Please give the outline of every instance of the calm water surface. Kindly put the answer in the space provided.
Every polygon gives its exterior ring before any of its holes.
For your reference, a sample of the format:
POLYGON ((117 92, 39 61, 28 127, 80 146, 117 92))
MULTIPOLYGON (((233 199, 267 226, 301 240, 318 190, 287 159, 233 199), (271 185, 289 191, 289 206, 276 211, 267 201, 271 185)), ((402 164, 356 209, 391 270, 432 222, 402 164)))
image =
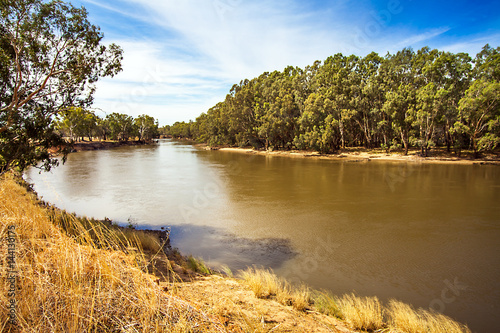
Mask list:
POLYGON ((131 222, 141 227, 156 228, 169 225, 172 230, 172 244, 183 252, 201 257, 214 266, 225 264, 235 270, 251 265, 271 267, 279 274, 295 281, 304 281, 315 288, 326 289, 338 294, 354 291, 361 295, 376 295, 384 301, 394 298, 410 303, 417 307, 432 308, 467 324, 476 332, 497 332, 500 308, 500 166, 431 165, 375 161, 357 163, 199 150, 188 144, 165 140, 156 145, 145 147, 124 147, 112 150, 83 152, 70 155, 67 163, 50 173, 27 172, 26 178, 34 183, 36 191, 47 201, 79 214, 101 218, 107 217, 125 224, 131 222))

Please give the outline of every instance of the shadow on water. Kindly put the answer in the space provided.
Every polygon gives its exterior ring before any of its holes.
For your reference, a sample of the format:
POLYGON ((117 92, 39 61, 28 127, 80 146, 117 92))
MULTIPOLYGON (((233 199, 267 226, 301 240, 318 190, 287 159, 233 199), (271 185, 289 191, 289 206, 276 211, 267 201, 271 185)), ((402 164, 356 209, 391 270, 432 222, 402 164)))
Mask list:
MULTIPOLYGON (((185 225, 180 226, 172 226, 170 229, 171 243, 172 247, 177 248, 184 254, 190 254, 196 257, 201 258, 209 265, 215 268, 226 265, 234 272, 248 267, 253 265, 273 268, 278 269, 287 261, 295 257, 297 253, 293 248, 289 239, 277 238, 270 238, 254 239, 238 237, 233 234, 225 232, 222 228, 216 228, 207 226, 185 225)), ((159 226, 147 226, 141 225, 140 229, 157 229, 159 226)))

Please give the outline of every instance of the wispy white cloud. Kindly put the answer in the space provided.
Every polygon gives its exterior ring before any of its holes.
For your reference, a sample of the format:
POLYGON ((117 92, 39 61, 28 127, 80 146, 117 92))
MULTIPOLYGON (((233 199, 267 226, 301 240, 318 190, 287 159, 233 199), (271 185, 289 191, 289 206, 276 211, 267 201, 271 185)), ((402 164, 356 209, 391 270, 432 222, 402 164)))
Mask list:
POLYGON ((265 1, 261 0, 192 0, 176 1, 126 0, 97 2, 93 0, 82 0, 97 6, 109 14, 118 13, 121 18, 114 17, 112 22, 105 22, 108 28, 115 28, 112 41, 122 46, 125 50, 124 71, 115 78, 101 82, 96 96, 96 103, 107 112, 126 112, 132 115, 147 113, 159 119, 163 125, 178 120, 193 119, 224 98, 232 85, 245 78, 251 79, 266 71, 281 70, 288 65, 303 67, 337 53, 364 55, 374 51, 384 54, 388 51, 395 52, 407 46, 416 48, 432 43, 431 47, 444 47, 452 51, 476 47, 481 41, 446 42, 445 35, 451 30, 447 27, 431 26, 423 28, 394 24, 405 9, 402 5, 389 16, 384 16, 388 9, 382 6, 381 11, 377 11, 365 2, 342 1, 314 6, 294 0, 265 1), (141 29, 140 33, 119 28, 135 24, 127 20, 136 20, 141 29))
POLYGON ((476 54, 480 52, 483 47, 488 44, 493 47, 496 47, 500 45, 500 34, 491 34, 493 35, 480 36, 474 37, 470 39, 463 41, 451 43, 440 45, 440 49, 453 53, 464 52, 468 53, 471 57, 475 57, 476 54))
POLYGON ((148 19, 145 17, 137 14, 136 12, 128 10, 122 10, 120 7, 109 5, 105 3, 93 0, 82 0, 82 1, 85 5, 90 4, 101 8, 111 12, 117 13, 121 15, 135 19, 140 20, 146 21, 148 19))
POLYGON ((115 42, 124 49, 123 71, 112 79, 105 79, 98 83, 98 89, 95 96, 97 106, 109 113, 115 112, 126 113, 133 116, 145 113, 152 115, 164 124, 170 123, 178 120, 191 119, 208 109, 207 100, 213 102, 213 96, 220 99, 224 96, 229 84, 217 71, 212 70, 202 62, 193 62, 165 52, 163 44, 153 41, 117 40, 115 42), (177 111, 177 118, 171 114, 177 111))
POLYGON ((443 28, 434 29, 415 35, 409 37, 400 41, 395 44, 395 48, 398 50, 404 48, 404 47, 415 46, 420 44, 423 42, 428 42, 434 38, 435 38, 442 35, 451 29, 447 27, 443 27, 443 28))

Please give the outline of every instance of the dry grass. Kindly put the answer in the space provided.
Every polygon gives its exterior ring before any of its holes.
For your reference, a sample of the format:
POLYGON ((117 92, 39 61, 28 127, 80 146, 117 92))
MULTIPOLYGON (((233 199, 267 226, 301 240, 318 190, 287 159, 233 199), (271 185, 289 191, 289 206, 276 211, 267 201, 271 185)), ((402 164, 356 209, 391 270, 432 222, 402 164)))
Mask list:
POLYGON ((240 272, 240 276, 247 284, 255 294, 259 298, 268 298, 272 296, 276 296, 283 291, 283 287, 281 281, 271 270, 267 270, 252 268, 248 268, 247 270, 240 272))
POLYGON ((314 307, 315 307, 317 311, 324 314, 342 319, 342 314, 338 306, 334 296, 330 293, 326 291, 320 292, 316 290, 313 294, 314 307))
POLYGON ((143 251, 156 253, 162 251, 162 245, 157 235, 141 230, 136 230, 132 228, 122 228, 109 222, 105 222, 91 218, 79 217, 74 214, 70 214, 65 211, 49 207, 48 209, 50 221, 58 226, 78 242, 84 244, 92 243, 93 246, 106 249, 123 250, 132 246, 141 252, 143 251))
POLYGON ((240 276, 250 288, 258 298, 272 298, 285 305, 291 305, 298 310, 304 311, 313 303, 314 309, 321 313, 342 319, 353 329, 357 330, 372 331, 384 330, 388 329, 392 332, 411 333, 471 333, 467 326, 461 324, 444 315, 429 312, 422 309, 416 311, 409 305, 392 299, 385 309, 377 297, 361 297, 354 294, 347 294, 340 297, 336 297, 327 292, 311 291, 307 286, 293 287, 285 280, 276 276, 272 270, 258 269, 254 267, 240 272, 240 276))
POLYGON ((0 331, 7 332, 207 332, 226 331, 217 320, 198 310, 187 302, 164 292, 152 277, 143 272, 137 262, 137 256, 116 250, 123 247, 136 247, 138 243, 120 241, 117 237, 106 238, 110 235, 102 226, 87 227, 74 220, 65 222, 73 232, 70 237, 59 227, 51 223, 50 212, 35 203, 35 198, 13 180, 8 174, 0 183, 0 251, 1 264, 0 275, 6 276, 8 268, 4 261, 7 256, 6 240, 9 227, 15 226, 17 278, 16 298, 17 302, 17 324, 8 323, 8 279, 0 279, 0 331))
POLYGON ((280 303, 284 305, 292 306, 300 311, 304 311, 311 304, 310 290, 307 286, 303 285, 297 288, 292 287, 287 281, 276 276, 272 270, 258 269, 254 267, 240 272, 240 276, 255 294, 259 298, 274 298, 280 303))
POLYGON ((300 311, 305 311, 311 303, 311 295, 310 288, 304 284, 297 288, 292 288, 291 296, 291 300, 293 307, 300 311))
POLYGON ((469 327, 456 322, 450 318, 441 314, 431 312, 420 309, 418 311, 414 310, 411 306, 395 300, 391 300, 387 309, 386 309, 389 319, 389 324, 391 328, 400 332, 409 333, 439 333, 443 332, 450 333, 470 333, 469 327))
POLYGON ((233 275, 233 274, 232 270, 226 265, 222 265, 221 270, 220 268, 221 273, 222 273, 228 277, 231 278, 235 277, 233 275))
POLYGON ((357 329, 371 331, 382 329, 384 326, 382 310, 382 307, 377 297, 359 297, 353 294, 347 294, 338 299, 337 302, 342 313, 344 319, 352 328, 357 329))

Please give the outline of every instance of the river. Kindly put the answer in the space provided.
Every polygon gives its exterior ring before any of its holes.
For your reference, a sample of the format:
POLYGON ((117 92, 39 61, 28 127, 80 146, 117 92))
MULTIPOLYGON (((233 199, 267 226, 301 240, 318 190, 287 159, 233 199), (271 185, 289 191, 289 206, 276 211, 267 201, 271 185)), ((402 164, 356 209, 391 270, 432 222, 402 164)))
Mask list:
POLYGON ((69 155, 67 163, 48 173, 40 173, 35 169, 27 171, 26 176, 43 199, 71 212, 98 218, 106 217, 125 225, 131 223, 141 228, 171 227, 172 244, 184 253, 200 257, 212 266, 227 265, 234 271, 253 265, 273 268, 276 273, 293 281, 302 281, 318 289, 326 289, 338 294, 354 291, 360 295, 377 296, 384 301, 395 298, 419 307, 439 311, 469 326, 475 332, 497 332, 497 316, 500 312, 500 167, 487 165, 429 164, 381 161, 355 162, 257 155, 231 152, 202 150, 186 143, 162 139, 157 145, 120 147, 112 150, 82 152, 69 155))

